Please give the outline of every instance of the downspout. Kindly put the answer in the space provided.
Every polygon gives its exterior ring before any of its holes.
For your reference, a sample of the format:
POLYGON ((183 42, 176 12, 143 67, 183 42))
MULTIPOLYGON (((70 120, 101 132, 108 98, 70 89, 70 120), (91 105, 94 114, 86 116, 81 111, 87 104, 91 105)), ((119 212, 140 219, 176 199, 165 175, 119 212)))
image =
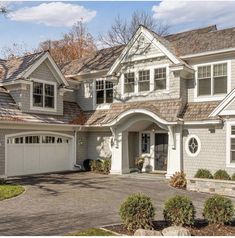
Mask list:
POLYGON ((81 126, 80 125, 79 129, 75 128, 74 133, 74 145, 75 143, 74 147, 75 161, 74 168, 77 170, 82 170, 82 166, 83 165, 77 164, 77 132, 81 130, 81 126))

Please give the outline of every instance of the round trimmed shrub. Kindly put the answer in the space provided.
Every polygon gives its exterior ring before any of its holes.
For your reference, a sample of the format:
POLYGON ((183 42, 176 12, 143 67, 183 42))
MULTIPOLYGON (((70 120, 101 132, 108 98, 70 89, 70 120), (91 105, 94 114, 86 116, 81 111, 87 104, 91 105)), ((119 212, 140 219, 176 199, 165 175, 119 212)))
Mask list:
POLYGON ((129 231, 134 231, 138 229, 150 229, 154 226, 152 222, 154 218, 155 213, 155 209, 152 203, 151 198, 145 195, 141 194, 134 194, 130 196, 121 204, 121 206, 119 212, 119 213, 124 224, 129 231))
POLYGON ((204 205, 203 214, 204 218, 210 223, 212 224, 216 224, 223 225, 224 224, 232 221, 234 214, 234 207, 232 203, 231 199, 225 197, 220 195, 215 195, 207 199, 204 205))
POLYGON ((181 226, 186 225, 190 225, 194 224, 196 211, 195 213, 195 208, 192 202, 188 197, 176 195, 176 196, 169 198, 165 203, 165 205, 163 213, 165 220, 174 225, 181 226))
POLYGON ((214 179, 225 180, 231 180, 231 179, 228 173, 224 170, 219 170, 217 171, 216 171, 214 175, 214 179))
POLYGON ((198 169, 194 177, 196 178, 200 178, 213 179, 213 176, 209 170, 205 169, 198 169))
POLYGON ((234 182, 235 180, 235 173, 234 173, 231 178, 234 182))
POLYGON ((170 178, 170 182, 169 182, 172 187, 181 188, 183 189, 186 188, 187 182, 185 173, 182 170, 181 172, 177 172, 170 178))

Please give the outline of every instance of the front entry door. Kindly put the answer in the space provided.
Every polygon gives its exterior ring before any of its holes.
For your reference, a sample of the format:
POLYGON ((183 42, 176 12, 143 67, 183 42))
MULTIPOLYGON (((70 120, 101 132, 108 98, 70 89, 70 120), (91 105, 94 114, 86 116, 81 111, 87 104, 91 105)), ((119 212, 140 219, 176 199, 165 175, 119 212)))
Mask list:
POLYGON ((155 136, 155 170, 161 170, 166 171, 167 169, 167 165, 168 147, 168 133, 156 133, 155 136))

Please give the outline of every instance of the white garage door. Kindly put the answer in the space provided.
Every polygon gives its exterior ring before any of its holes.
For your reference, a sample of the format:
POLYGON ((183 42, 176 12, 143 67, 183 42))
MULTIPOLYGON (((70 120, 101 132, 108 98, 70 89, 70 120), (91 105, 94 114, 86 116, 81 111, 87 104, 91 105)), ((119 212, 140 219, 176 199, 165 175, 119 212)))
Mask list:
POLYGON ((42 134, 30 134, 26 135, 23 135, 11 137, 7 137, 6 154, 6 167, 7 171, 6 172, 7 176, 11 176, 32 174, 52 172, 61 171, 71 170, 72 164, 72 138, 58 135, 42 134))

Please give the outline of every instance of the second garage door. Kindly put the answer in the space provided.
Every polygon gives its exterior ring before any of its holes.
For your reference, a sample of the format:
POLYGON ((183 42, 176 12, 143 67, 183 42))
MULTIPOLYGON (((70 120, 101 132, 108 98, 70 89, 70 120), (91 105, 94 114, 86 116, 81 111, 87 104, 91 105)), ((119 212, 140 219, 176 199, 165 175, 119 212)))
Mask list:
POLYGON ((72 166, 72 138, 60 135, 40 134, 29 134, 25 135, 22 135, 7 137, 6 154, 6 168, 6 172, 7 176, 12 176, 33 174, 42 173, 62 171, 71 170, 72 166))

